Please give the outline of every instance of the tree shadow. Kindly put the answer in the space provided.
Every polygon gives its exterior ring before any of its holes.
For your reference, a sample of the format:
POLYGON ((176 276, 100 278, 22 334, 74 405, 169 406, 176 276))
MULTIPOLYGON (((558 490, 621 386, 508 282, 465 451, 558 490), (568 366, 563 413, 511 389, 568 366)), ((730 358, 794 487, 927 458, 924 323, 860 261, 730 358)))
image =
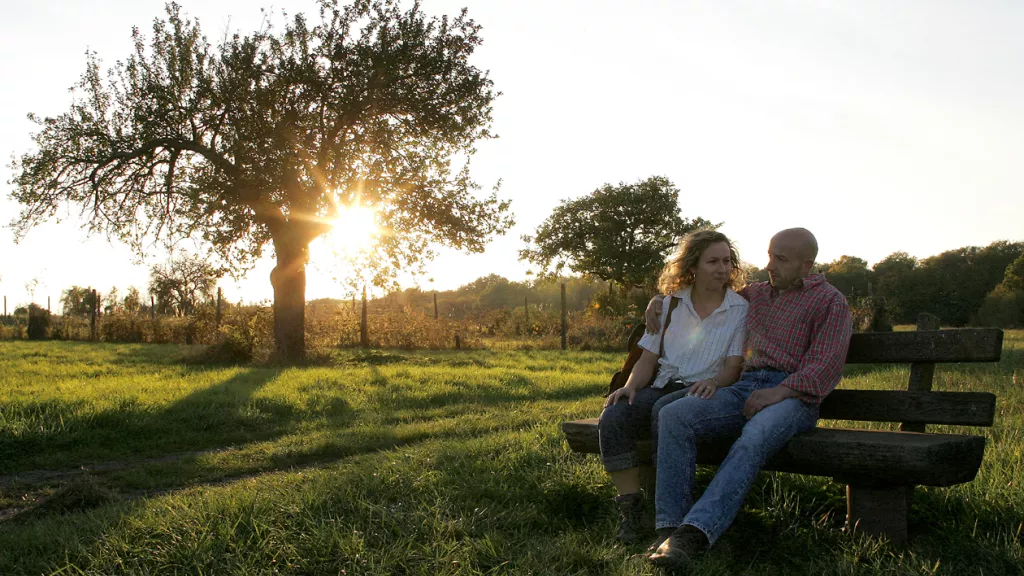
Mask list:
POLYGON ((289 430, 295 417, 293 405, 271 398, 251 398, 256 392, 280 374, 281 368, 247 368, 220 382, 199 389, 165 407, 154 409, 132 396, 121 397, 111 407, 98 412, 83 412, 84 402, 71 403, 59 401, 29 402, 17 407, 23 412, 38 416, 40 421, 60 421, 60 429, 48 430, 43 426, 16 434, 0 434, 0 474, 10 474, 22 470, 45 467, 58 460, 64 467, 72 468, 114 458, 158 456, 176 452, 203 450, 278 436, 289 430))

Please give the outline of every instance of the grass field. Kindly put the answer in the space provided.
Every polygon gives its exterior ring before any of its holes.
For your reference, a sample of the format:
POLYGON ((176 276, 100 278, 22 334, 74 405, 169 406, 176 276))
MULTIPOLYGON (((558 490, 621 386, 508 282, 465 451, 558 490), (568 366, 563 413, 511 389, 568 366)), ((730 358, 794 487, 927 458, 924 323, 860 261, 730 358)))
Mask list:
MULTIPOLYGON (((0 342, 0 574, 650 574, 641 545, 623 548, 614 542, 613 492, 596 458, 570 454, 557 429, 560 421, 598 415, 602 393, 622 354, 547 351, 339 352, 323 365, 296 368, 204 366, 181 361, 192 351, 178 346, 0 342)), ((1024 574, 1024 488, 1024 332, 1008 332, 1000 364, 941 366, 936 371, 936 389, 993 391, 999 396, 994 428, 963 429, 989 438, 983 469, 972 483, 948 489, 917 489, 912 506, 910 544, 903 546, 843 532, 844 488, 823 478, 762 473, 735 525, 697 566, 699 574, 1024 574)), ((851 388, 905 388, 907 368, 856 367, 842 385, 851 388)), ((701 470, 700 481, 707 482, 712 470, 701 470)))

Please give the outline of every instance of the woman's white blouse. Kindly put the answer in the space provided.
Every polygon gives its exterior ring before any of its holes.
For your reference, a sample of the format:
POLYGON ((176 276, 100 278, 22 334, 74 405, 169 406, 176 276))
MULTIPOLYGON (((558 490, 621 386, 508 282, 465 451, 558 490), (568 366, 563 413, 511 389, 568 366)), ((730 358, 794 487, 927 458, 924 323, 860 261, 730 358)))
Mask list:
MULTIPOLYGON (((744 298, 731 289, 727 289, 726 295, 721 305, 702 321, 693 307, 690 286, 673 294, 679 298, 665 337, 664 357, 659 358, 659 372, 651 387, 662 388, 671 380, 691 382, 713 377, 720 370, 727 356, 740 356, 744 354, 745 325, 748 303, 744 298)), ((656 334, 645 333, 638 345, 658 355, 670 303, 667 297, 663 302, 661 316, 662 333, 656 334)))

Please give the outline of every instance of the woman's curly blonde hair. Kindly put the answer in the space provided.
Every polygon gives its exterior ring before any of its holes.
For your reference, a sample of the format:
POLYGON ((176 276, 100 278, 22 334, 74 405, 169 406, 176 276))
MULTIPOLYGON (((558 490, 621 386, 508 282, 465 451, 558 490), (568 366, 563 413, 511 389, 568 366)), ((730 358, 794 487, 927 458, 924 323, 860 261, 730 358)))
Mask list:
POLYGON ((658 288, 664 295, 669 295, 681 289, 692 285, 695 279, 693 270, 698 267, 701 255, 710 246, 724 241, 729 247, 733 268, 727 285, 736 291, 743 286, 743 273, 740 266, 738 251, 725 234, 714 230, 701 230, 689 234, 681 239, 679 245, 661 272, 658 282, 658 288))

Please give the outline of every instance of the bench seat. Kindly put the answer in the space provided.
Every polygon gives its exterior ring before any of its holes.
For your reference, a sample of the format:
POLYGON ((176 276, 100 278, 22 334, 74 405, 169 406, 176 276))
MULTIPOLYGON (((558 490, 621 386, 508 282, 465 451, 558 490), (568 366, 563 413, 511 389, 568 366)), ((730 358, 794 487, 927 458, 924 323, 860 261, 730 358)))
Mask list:
MULTIPOLYGON (((830 477, 845 483, 877 485, 908 485, 949 486, 973 480, 980 468, 985 446, 985 437, 956 434, 941 434, 835 428, 816 428, 794 437, 763 469, 768 470, 830 477)), ((599 453, 597 418, 562 423, 562 429, 572 451, 584 453, 599 453)), ((717 442, 698 443, 697 464, 720 465, 734 439, 725 439, 717 442)), ((641 458, 650 461, 650 444, 644 441, 640 444, 641 458)))

